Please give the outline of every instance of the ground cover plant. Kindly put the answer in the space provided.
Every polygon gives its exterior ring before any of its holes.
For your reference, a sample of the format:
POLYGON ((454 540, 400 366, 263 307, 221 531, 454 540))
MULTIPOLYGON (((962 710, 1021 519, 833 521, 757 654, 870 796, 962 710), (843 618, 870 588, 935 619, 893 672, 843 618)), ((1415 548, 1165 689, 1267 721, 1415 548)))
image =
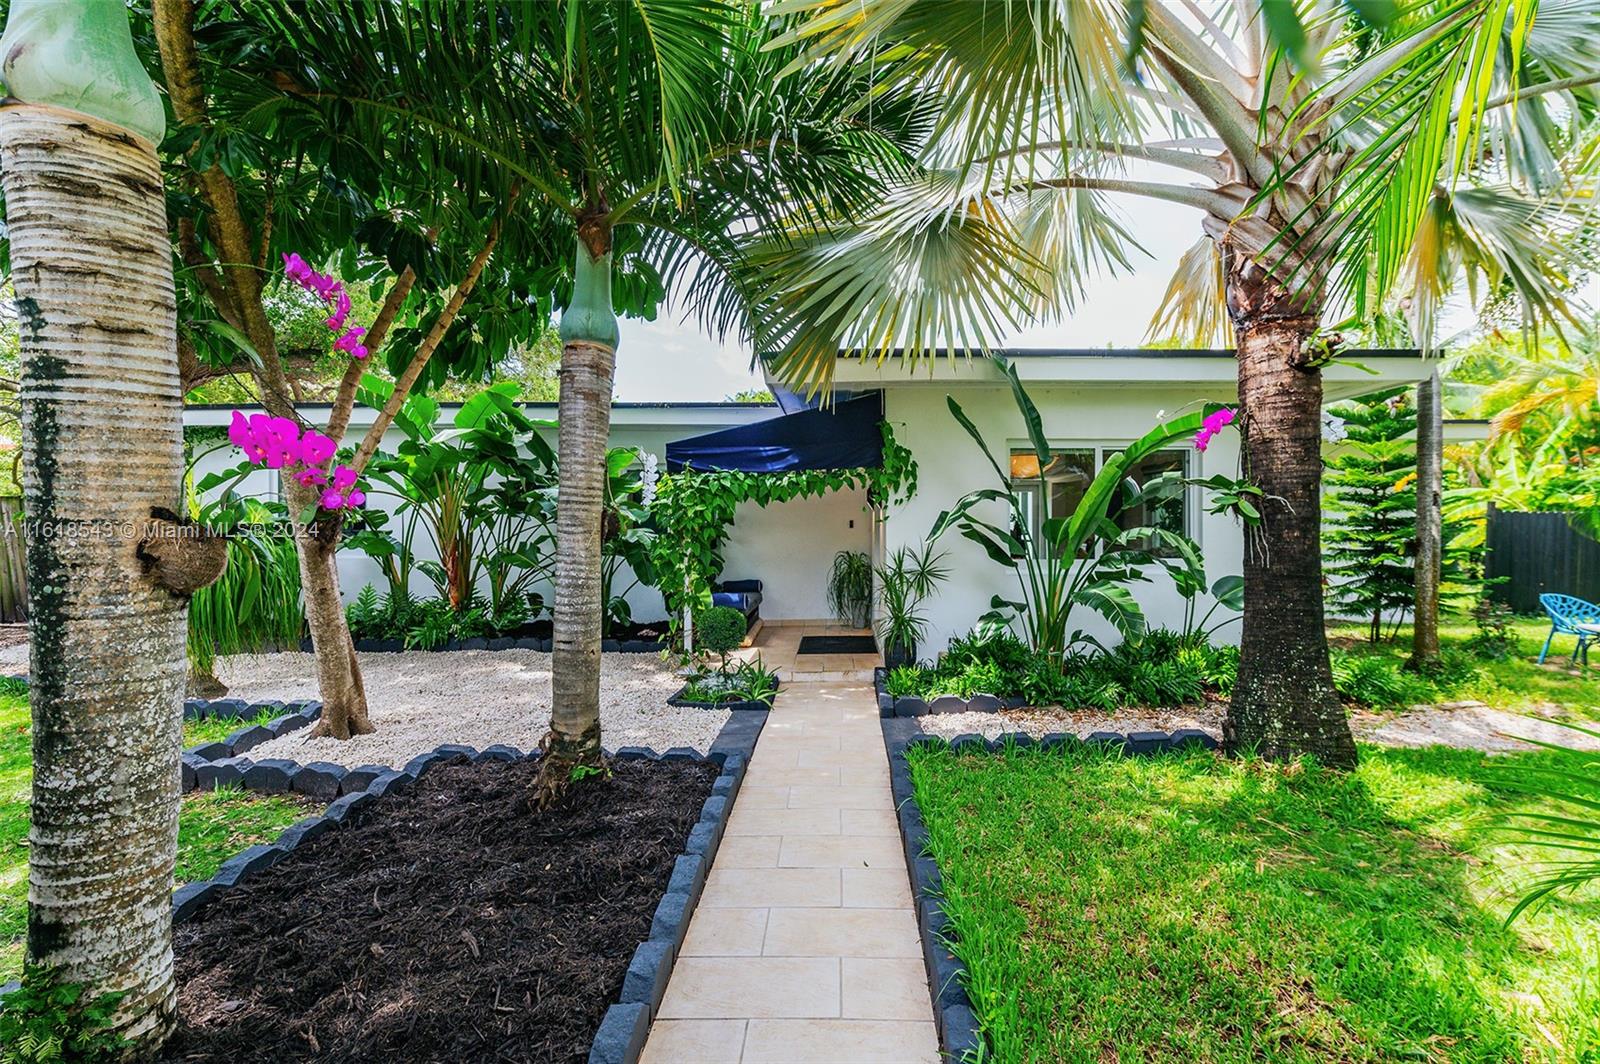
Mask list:
POLYGON ((187 749, 198 745, 222 740, 239 729, 257 725, 264 726, 277 717, 283 715, 284 711, 279 709, 267 709, 248 717, 230 718, 208 718, 201 720, 186 718, 183 724, 183 747, 187 749))
POLYGON ((632 950, 650 934, 652 916, 718 770, 707 763, 622 761, 536 815, 528 809, 537 762, 435 766, 411 792, 388 795, 356 824, 316 839, 175 929, 179 1024, 164 1059, 197 1062, 247 1059, 584 1061, 605 1009, 618 997, 632 950))
MULTIPOLYGON (((0 691, 0 984, 20 976, 26 926, 28 804, 31 776, 31 732, 26 691, 13 684, 0 691)), ((238 790, 192 793, 184 798, 179 815, 179 842, 175 879, 178 884, 209 878, 223 861, 253 844, 269 841, 290 824, 308 814, 311 807, 299 798, 277 795, 260 795, 238 790)), ((230 731, 247 722, 227 722, 230 731)))
POLYGON ((1113 1060, 1590 1060, 1600 1051, 1600 977, 1592 946, 1600 932, 1600 891, 1558 896, 1506 927, 1504 919, 1548 854, 1503 841, 1498 816, 1537 804, 1512 790, 1528 768, 1581 765, 1581 756, 1547 751, 1497 758, 1439 747, 1417 750, 1363 747, 1360 766, 1347 776, 1300 762, 1281 765, 1205 754, 1122 759, 1090 749, 957 755, 946 747, 910 753, 917 800, 927 822, 961 956, 971 972, 970 994, 998 1061, 1113 1060))
POLYGON ((777 693, 778 681, 776 673, 766 668, 758 658, 752 661, 726 662, 714 667, 692 673, 679 698, 687 702, 721 703, 762 702, 770 707, 777 693))

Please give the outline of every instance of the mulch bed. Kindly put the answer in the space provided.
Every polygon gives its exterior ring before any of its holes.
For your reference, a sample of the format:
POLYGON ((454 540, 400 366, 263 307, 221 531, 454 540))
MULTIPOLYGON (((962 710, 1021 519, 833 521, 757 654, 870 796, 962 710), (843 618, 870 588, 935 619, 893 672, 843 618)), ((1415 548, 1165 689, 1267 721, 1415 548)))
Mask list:
POLYGON ((358 824, 319 837, 174 929, 180 1021, 163 1059, 171 1061, 584 1061, 607 1007, 618 997, 633 949, 649 936, 652 916, 718 770, 701 762, 617 761, 611 779, 586 781, 556 807, 537 815, 526 804, 537 764, 525 761, 433 767, 408 794, 391 793, 370 808, 358 824))

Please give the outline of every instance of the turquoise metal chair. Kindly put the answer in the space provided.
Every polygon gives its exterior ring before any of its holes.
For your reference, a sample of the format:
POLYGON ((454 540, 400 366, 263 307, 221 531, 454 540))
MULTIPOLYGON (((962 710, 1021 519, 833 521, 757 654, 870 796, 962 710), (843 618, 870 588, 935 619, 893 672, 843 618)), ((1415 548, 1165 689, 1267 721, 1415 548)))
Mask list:
POLYGON ((1588 663, 1588 648, 1591 644, 1600 642, 1600 606, 1572 596, 1557 594, 1541 594, 1539 600, 1551 619, 1552 625, 1551 631, 1538 658, 1540 665, 1544 663, 1555 634, 1574 634, 1578 639, 1573 653, 1572 660, 1575 665, 1581 653, 1586 668, 1588 663))

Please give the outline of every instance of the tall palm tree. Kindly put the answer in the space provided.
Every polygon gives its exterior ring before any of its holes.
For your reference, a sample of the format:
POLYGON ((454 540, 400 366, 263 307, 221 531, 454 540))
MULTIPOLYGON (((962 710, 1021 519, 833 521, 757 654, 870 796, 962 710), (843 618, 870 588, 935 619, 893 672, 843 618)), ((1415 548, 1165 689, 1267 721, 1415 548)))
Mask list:
MULTIPOLYGON (((410 6, 350 5, 339 18, 290 10, 291 37, 322 53, 342 41, 356 55, 386 57, 383 67, 354 63, 322 88, 354 123, 390 121, 396 113, 436 136, 440 152, 471 154, 511 175, 562 219, 566 264, 550 273, 549 286, 561 311, 558 544, 554 615, 554 699, 544 765, 545 793, 558 792, 574 766, 600 758, 601 520, 618 313, 651 315, 670 290, 713 331, 750 327, 751 294, 743 288, 742 240, 762 232, 777 244, 864 213, 880 199, 888 176, 902 176, 928 125, 916 92, 897 90, 897 67, 814 69, 781 83, 778 74, 797 50, 763 50, 767 27, 757 4, 743 0, 635 0, 602 4, 566 0, 560 3, 509 5, 462 3, 429 9, 425 19, 410 6)), ((791 327, 802 334, 809 326, 802 316, 791 327)))
POLYGON ((27 542, 33 742, 27 962, 94 993, 120 992, 112 1026, 141 1049, 157 1046, 173 1022, 176 1004, 169 931, 179 795, 178 773, 187 599, 165 588, 153 514, 180 509, 183 467, 174 288, 156 143, 164 130, 161 104, 134 51, 121 0, 13 0, 0 48, 9 95, 0 111, 0 151, 11 275, 21 322, 24 501, 30 532, 27 542))
POLYGON ((906 78, 940 89, 948 103, 926 159, 946 172, 903 189, 861 233, 809 241, 810 274, 797 281, 792 248, 770 276, 749 282, 767 302, 757 349, 776 351, 771 365, 786 378, 826 385, 836 352, 819 328, 793 336, 791 319, 827 315, 848 344, 872 353, 897 344, 915 358, 946 344, 980 346, 1033 311, 1069 308, 1092 272, 1125 264, 1129 236, 1107 211, 1111 197, 1158 199, 1194 208, 1204 235, 1181 263, 1159 325, 1212 341, 1230 330, 1237 345, 1245 470, 1270 500, 1260 545, 1247 550, 1241 669, 1224 729, 1227 745, 1279 756, 1312 753, 1332 765, 1353 765, 1356 748, 1331 680, 1324 627, 1319 543, 1321 367, 1339 352, 1334 322, 1363 321, 1403 294, 1419 319, 1431 314, 1466 259, 1489 279, 1488 293, 1517 289, 1531 313, 1553 319, 1562 310, 1561 240, 1571 235, 1559 206, 1593 186, 1593 154, 1573 159, 1598 100, 1600 23, 1593 0, 1421 0, 1395 5, 1267 2, 1126 4, 877 0, 785 0, 773 9, 784 22, 775 45, 805 49, 796 64, 868 65, 892 55, 906 78), (979 217, 1011 235, 1029 288, 974 286, 939 270, 922 243, 957 220, 979 217), (1354 12, 1389 15, 1371 23, 1354 12))

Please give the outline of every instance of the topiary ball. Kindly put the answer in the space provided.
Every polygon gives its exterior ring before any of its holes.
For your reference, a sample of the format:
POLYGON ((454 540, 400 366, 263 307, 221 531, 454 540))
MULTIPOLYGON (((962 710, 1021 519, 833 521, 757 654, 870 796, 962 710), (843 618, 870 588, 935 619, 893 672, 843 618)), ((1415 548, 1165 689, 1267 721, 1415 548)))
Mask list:
POLYGON ((725 654, 737 648, 742 642, 748 630, 747 620, 741 611, 727 606, 715 606, 700 612, 695 622, 695 635, 698 642, 704 649, 717 654, 725 654))

